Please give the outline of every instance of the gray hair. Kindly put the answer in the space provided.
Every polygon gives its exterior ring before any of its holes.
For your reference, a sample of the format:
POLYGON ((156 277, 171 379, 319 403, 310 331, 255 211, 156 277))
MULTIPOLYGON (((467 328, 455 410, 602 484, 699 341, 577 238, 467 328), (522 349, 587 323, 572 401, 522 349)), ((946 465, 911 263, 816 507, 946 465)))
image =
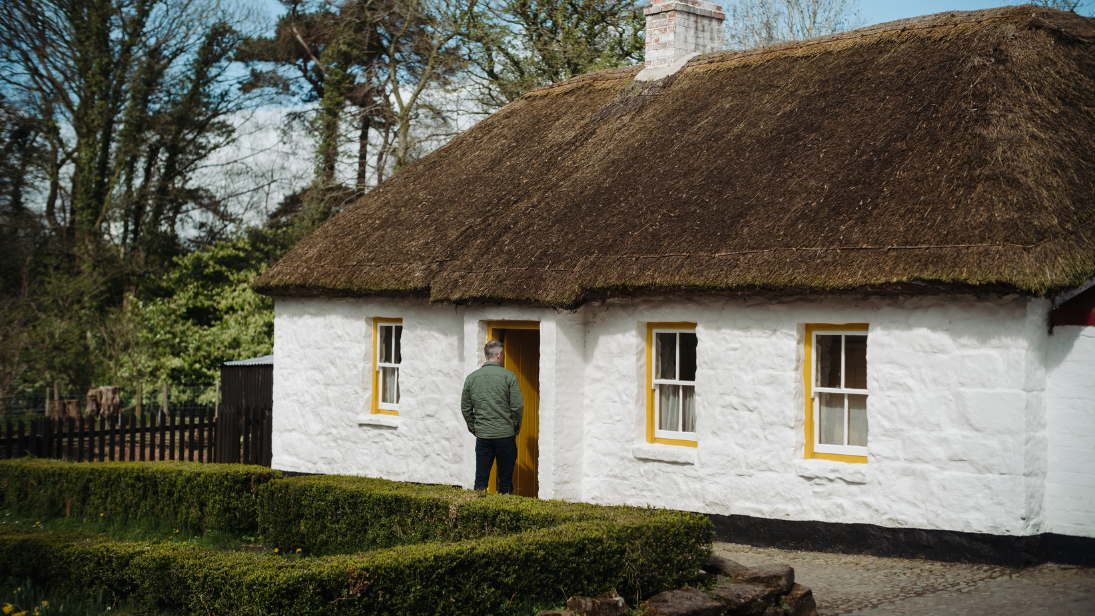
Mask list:
POLYGON ((498 358, 499 354, 503 351, 503 343, 496 339, 492 339, 485 344, 484 349, 484 353, 487 360, 490 361, 498 358))

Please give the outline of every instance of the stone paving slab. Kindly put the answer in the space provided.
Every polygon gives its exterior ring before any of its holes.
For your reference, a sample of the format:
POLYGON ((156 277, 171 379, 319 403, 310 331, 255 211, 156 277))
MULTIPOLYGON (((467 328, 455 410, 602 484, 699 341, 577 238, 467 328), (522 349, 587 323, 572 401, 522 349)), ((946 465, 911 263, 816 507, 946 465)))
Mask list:
POLYGON ((823 616, 999 616, 1012 615, 1095 616, 1095 569, 1051 564, 1021 570, 994 566, 783 550, 717 542, 713 548, 716 553, 748 566, 777 562, 789 564, 795 569, 796 581, 813 589, 819 612, 823 616))

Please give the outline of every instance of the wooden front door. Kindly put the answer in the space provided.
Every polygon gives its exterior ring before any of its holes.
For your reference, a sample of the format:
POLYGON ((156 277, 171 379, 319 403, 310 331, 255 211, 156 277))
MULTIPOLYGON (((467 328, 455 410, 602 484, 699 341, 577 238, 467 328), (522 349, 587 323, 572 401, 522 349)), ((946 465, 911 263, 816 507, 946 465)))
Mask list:
MULTIPOLYGON (((499 339, 504 343, 505 357, 505 368, 516 374, 524 402, 524 412, 521 430, 517 437, 518 457, 515 467, 513 481, 515 494, 528 497, 538 497, 537 463, 538 459, 539 356, 540 334, 537 324, 511 324, 508 328, 505 321, 489 327, 489 337, 499 339)), ((496 466, 492 471, 488 491, 496 493, 496 466)))

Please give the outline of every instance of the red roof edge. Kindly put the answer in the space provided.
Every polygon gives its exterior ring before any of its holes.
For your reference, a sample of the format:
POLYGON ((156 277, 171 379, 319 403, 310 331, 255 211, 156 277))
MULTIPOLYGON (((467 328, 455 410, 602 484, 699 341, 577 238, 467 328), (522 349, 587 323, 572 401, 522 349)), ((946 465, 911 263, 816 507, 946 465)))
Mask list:
POLYGON ((1052 321, 1054 326, 1070 325, 1087 326, 1095 326, 1095 311, 1072 310, 1066 309, 1057 309, 1052 311, 1052 321))
POLYGON ((1095 326, 1095 287, 1092 287, 1063 303, 1050 314, 1054 326, 1063 325, 1095 326))

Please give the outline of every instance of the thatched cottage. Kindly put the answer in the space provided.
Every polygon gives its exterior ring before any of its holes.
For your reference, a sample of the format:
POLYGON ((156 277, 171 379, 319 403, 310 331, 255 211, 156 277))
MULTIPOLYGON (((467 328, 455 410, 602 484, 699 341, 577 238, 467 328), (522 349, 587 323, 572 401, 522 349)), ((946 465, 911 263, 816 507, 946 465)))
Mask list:
POLYGON ((458 412, 462 381, 482 360, 482 345, 491 337, 503 338, 529 402, 516 478, 519 493, 542 498, 675 508, 711 514, 724 538, 1014 562, 1049 552, 1057 559, 1091 558, 1095 539, 1095 289, 1095 201, 1095 20, 1030 6, 937 15, 874 26, 850 33, 742 52, 715 51, 722 13, 711 3, 655 1, 648 9, 648 65, 592 73, 530 92, 395 176, 307 238, 255 284, 258 291, 276 297, 273 466, 290 471, 355 474, 418 482, 473 485, 473 441, 458 412))

